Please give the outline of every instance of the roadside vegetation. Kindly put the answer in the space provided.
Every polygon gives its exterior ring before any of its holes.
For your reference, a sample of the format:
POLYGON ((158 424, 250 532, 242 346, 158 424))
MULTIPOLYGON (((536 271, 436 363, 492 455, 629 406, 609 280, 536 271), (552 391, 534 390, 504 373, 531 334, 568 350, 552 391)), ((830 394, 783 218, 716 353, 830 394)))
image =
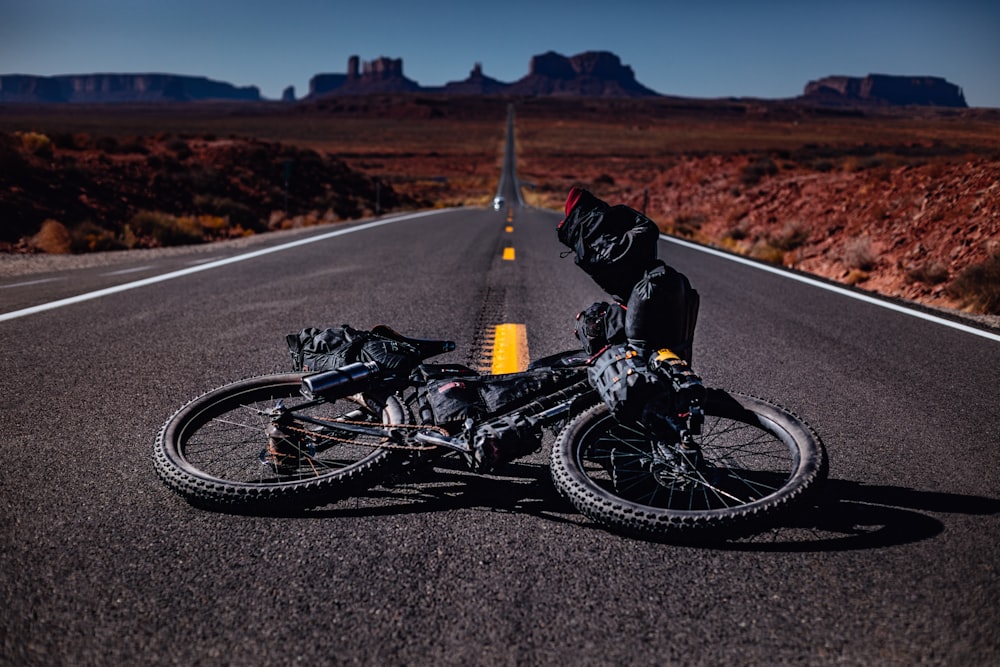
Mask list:
POLYGON ((87 133, 20 131, 0 134, 0 250, 23 252, 85 252, 200 243, 269 231, 353 219, 379 212, 427 206, 427 202, 398 194, 391 184, 350 168, 344 161, 312 149, 250 139, 220 139, 212 135, 93 136, 87 133))
MULTIPOLYGON (((1000 113, 991 110, 862 112, 740 101, 701 101, 666 99, 647 101, 558 99, 514 100, 518 169, 529 205, 560 210, 571 185, 585 185, 606 200, 644 210, 667 232, 761 260, 794 268, 878 292, 935 305, 996 313, 996 256, 1000 251, 1000 113)), ((0 246, 11 252, 79 252, 209 241, 288 227, 334 222, 405 209, 489 204, 499 174, 507 99, 404 96, 328 100, 291 106, 274 104, 82 109, 55 105, 21 111, 11 105, 0 110, 0 246), (287 203, 283 177, 288 162, 293 163, 287 203)))

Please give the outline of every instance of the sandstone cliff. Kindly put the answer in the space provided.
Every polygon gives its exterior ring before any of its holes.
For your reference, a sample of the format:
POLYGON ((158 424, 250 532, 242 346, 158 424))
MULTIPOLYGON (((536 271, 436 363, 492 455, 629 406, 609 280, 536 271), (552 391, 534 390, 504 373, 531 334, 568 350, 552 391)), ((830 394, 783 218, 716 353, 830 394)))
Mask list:
POLYGON ((535 96, 553 95, 599 97, 637 97, 658 96, 656 92, 638 83, 631 67, 624 66, 616 55, 609 52, 587 52, 568 58, 551 51, 532 58, 529 74, 506 88, 505 92, 509 94, 535 96))
POLYGON ((313 97, 327 94, 350 95, 415 92, 421 90, 421 86, 403 75, 403 60, 381 57, 375 60, 361 62, 357 56, 351 56, 348 62, 348 70, 346 75, 334 74, 322 74, 314 76, 310 83, 310 92, 313 97))
POLYGON ((469 75, 465 80, 447 83, 440 91, 446 93, 464 95, 486 95, 503 94, 508 84, 484 75, 480 63, 476 63, 469 75))
POLYGON ((214 100, 231 100, 254 101, 260 99, 259 88, 252 86, 242 87, 201 77, 166 74, 88 74, 84 75, 63 75, 48 77, 28 75, 0 75, 0 102, 44 103, 55 102, 86 103, 146 102, 214 100))
POLYGON ((480 63, 475 65, 467 79, 448 83, 441 87, 423 87, 402 75, 402 59, 381 58, 364 64, 360 70, 358 56, 350 57, 347 74, 318 74, 310 81, 310 96, 376 94, 400 92, 420 92, 471 95, 575 96, 592 97, 637 97, 658 96, 656 92, 638 83, 631 67, 624 66, 616 55, 609 52, 586 52, 569 58, 551 51, 532 58, 528 75, 513 83, 505 83, 484 75, 480 63))
POLYGON ((870 74, 864 78, 843 76, 833 76, 809 82, 804 89, 802 100, 826 105, 849 106, 865 105, 888 106, 906 106, 910 105, 967 108, 966 102, 961 89, 942 78, 926 76, 898 76, 879 74, 870 74))

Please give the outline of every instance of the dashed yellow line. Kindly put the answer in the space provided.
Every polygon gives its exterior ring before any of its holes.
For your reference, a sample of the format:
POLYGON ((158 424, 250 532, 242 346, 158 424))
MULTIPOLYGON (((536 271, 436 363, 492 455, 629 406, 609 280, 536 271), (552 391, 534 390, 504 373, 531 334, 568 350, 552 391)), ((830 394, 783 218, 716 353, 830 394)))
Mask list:
POLYGON ((508 233, 512 233, 513 231, 513 226, 511 225, 507 225, 505 228, 505 232, 508 233))
POLYGON ((490 371, 494 374, 512 373, 522 371, 527 368, 530 359, 527 342, 526 325, 513 323, 503 323, 495 326, 494 331, 490 371))
POLYGON ((513 247, 509 246, 503 249, 503 253, 502 258, 504 260, 513 261, 515 258, 515 251, 513 247))

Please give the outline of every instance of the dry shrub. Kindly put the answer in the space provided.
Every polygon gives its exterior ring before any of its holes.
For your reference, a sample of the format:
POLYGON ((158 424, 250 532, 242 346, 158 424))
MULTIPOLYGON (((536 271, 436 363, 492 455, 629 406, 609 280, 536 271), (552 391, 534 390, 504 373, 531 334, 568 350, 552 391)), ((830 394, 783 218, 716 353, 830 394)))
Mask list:
POLYGON ((691 215, 683 214, 675 217, 672 226, 673 233, 678 236, 692 238, 699 232, 706 219, 705 215, 691 215))
POLYGON ((32 132, 17 133, 21 141, 22 147, 27 153, 41 157, 51 157, 53 153, 53 146, 50 138, 44 134, 32 132))
POLYGON ((849 285, 857 285, 869 279, 870 275, 868 271, 855 268, 850 271, 844 279, 844 282, 849 285))
POLYGON ((158 244, 162 246, 168 246, 200 243, 204 241, 203 231, 199 223, 195 218, 187 217, 177 217, 170 214, 158 211, 140 211, 131 219, 130 226, 136 233, 150 237, 158 244))
POLYGON ((978 312, 995 315, 1000 315, 1000 252, 995 252, 982 263, 968 267, 961 272, 949 286, 948 290, 950 294, 961 301, 964 306, 978 312))
POLYGON ((757 259, 770 263, 778 265, 783 265, 785 252, 774 246, 766 240, 758 240, 752 247, 750 251, 750 256, 757 259))
POLYGON ((808 240, 810 233, 809 227, 800 221, 790 221, 784 225, 782 230, 768 239, 771 245, 783 251, 789 251, 794 250, 802 246, 808 240))
POLYGON ((217 235, 230 226, 227 218, 219 216, 206 214, 197 216, 194 220, 199 227, 206 232, 210 232, 217 235))
POLYGON ((249 206, 229 198, 210 195, 197 195, 194 199, 195 207, 206 214, 226 218, 230 224, 254 231, 263 231, 267 228, 249 206))
POLYGON ((916 265, 909 268, 906 272, 907 279, 911 282, 917 282, 930 285, 936 285, 947 281, 949 274, 947 267, 940 262, 933 260, 928 260, 922 264, 916 265))
POLYGON ((746 254, 746 249, 737 239, 726 233, 717 243, 718 247, 733 253, 740 254, 746 254))
POLYGON ((48 219, 43 222, 39 232, 32 237, 30 243, 31 247, 42 252, 54 254, 69 254, 72 250, 72 242, 68 229, 61 223, 52 219, 48 219))
POLYGON ((745 186, 752 186, 758 184, 764 177, 773 175, 778 173, 778 168, 771 158, 764 156, 747 165, 741 170, 740 179, 740 183, 745 186))
POLYGON ((866 237, 857 237, 849 239, 844 243, 843 250, 843 260, 849 269, 856 269, 865 272, 870 272, 874 267, 876 258, 871 248, 870 240, 866 237))
POLYGON ((86 221, 75 227, 72 232, 72 249, 74 253, 79 253, 100 251, 119 250, 127 246, 110 230, 104 228, 90 221, 86 221))

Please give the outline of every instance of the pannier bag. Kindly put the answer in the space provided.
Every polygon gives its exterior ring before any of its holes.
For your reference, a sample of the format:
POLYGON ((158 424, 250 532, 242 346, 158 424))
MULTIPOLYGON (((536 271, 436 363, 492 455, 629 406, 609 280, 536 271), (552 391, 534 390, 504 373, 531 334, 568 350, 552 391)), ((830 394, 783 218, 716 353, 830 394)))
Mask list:
POLYGON ((294 371, 316 372, 334 370, 358 361, 374 361, 383 372, 408 371, 420 362, 418 351, 407 343, 377 335, 367 331, 359 331, 345 324, 340 327, 323 329, 309 327, 296 334, 287 334, 286 340, 292 359, 294 371))
POLYGON ((576 316, 576 335, 587 355, 594 355, 609 345, 625 342, 625 311, 622 305, 617 303, 598 302, 593 304, 576 316))
POLYGON ((665 388, 660 378, 646 367, 644 359, 626 344, 610 346, 601 353, 588 369, 588 381, 608 407, 611 412, 617 419, 634 420, 640 416, 645 405, 654 394, 663 392, 665 388))

